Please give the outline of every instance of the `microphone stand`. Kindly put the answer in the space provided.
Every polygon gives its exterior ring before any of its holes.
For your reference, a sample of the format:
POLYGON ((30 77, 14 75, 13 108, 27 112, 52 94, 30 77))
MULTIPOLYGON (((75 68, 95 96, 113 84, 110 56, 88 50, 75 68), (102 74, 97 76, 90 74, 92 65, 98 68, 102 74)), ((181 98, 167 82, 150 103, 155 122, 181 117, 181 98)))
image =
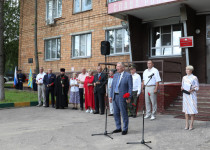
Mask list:
MULTIPOLYGON (((127 142, 127 144, 142 144, 146 146, 150 149, 152 149, 152 146, 151 148, 148 144, 147 146, 147 143, 153 143, 150 141, 145 142, 144 137, 144 119, 145 109, 145 105, 144 103, 143 109, 143 121, 142 134, 142 138, 141 142, 127 142)), ((147 94, 145 92, 145 88, 149 82, 152 78, 152 77, 151 75, 149 80, 143 88, 144 89, 144 93, 147 94)), ((144 101, 145 103, 145 95, 144 96, 144 101)))
MULTIPOLYGON (((92 134, 92 136, 103 135, 112 139, 114 139, 108 134, 114 134, 112 133, 108 133, 107 130, 107 103, 105 100, 105 129, 104 133, 94 134, 92 134)), ((106 82, 105 80, 99 88, 101 88, 107 83, 108 79, 109 78, 106 78, 106 82)), ((106 70, 106 74, 107 73, 106 60, 106 54, 105 57, 105 68, 102 72, 105 70, 106 70)))

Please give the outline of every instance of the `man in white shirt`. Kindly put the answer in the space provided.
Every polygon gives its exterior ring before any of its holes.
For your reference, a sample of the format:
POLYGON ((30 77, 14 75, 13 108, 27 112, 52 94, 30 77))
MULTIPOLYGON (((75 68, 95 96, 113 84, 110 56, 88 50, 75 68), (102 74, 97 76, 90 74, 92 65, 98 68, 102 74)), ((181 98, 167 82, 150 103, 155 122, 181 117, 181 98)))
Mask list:
POLYGON ((40 72, 36 77, 36 83, 38 86, 38 106, 37 104, 38 107, 42 106, 42 102, 41 99, 43 99, 43 106, 45 107, 46 106, 46 102, 45 89, 45 85, 43 83, 44 76, 47 74, 43 72, 44 70, 44 68, 42 67, 40 68, 40 72))
POLYGON ((88 75, 88 73, 87 73, 85 68, 82 68, 82 72, 83 73, 79 74, 78 78, 79 88, 80 102, 80 110, 83 110, 83 106, 84 100, 83 95, 84 97, 84 83, 85 79, 88 75))
POLYGON ((145 86, 145 98, 146 110, 146 114, 145 119, 151 117, 150 119, 153 120, 155 119, 155 114, 157 110, 157 93, 160 80, 161 81, 160 77, 159 72, 154 66, 153 62, 150 59, 147 63, 147 65, 148 69, 145 70, 143 74, 143 79, 142 86, 145 86), (151 111, 151 102, 152 104, 152 114, 151 111), (151 77, 151 81, 150 79, 151 77))
POLYGON ((131 76, 132 74, 133 84, 132 97, 131 101, 128 105, 128 113, 129 117, 131 117, 136 118, 137 111, 136 113, 137 108, 137 104, 139 96, 141 92, 141 79, 140 75, 136 73, 136 65, 133 64, 130 68, 131 76))

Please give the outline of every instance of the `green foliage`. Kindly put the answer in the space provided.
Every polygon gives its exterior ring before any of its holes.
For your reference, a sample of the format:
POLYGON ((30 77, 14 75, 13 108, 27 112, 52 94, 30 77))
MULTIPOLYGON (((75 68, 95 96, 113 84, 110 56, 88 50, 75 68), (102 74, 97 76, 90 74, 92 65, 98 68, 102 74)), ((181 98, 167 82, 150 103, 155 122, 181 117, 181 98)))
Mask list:
POLYGON ((6 60, 5 65, 5 72, 7 72, 13 70, 14 70, 15 66, 19 65, 18 64, 18 57, 19 39, 19 27, 20 13, 20 9, 19 0, 5 0, 4 7, 4 24, 5 28, 4 33, 4 42, 5 60, 6 60))

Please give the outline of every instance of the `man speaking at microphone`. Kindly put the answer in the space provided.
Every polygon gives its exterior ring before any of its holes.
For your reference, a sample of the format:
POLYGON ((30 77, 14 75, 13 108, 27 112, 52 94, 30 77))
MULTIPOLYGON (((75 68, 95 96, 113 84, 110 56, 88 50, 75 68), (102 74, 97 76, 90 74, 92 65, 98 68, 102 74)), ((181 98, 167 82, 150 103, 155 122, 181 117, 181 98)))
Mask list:
MULTIPOLYGON (((153 120, 155 119, 155 115, 157 110, 157 93, 160 80, 161 81, 160 77, 159 72, 154 66, 154 62, 153 64, 152 60, 148 60, 147 63, 148 70, 147 68, 143 73, 143 79, 142 86, 145 86, 145 96, 146 112, 146 116, 144 118, 146 119, 150 117, 152 117, 149 119, 153 120), (152 113, 151 110, 151 102, 152 104, 152 113), (151 77, 151 81, 150 79, 151 77), (148 81, 148 85, 147 83, 148 81)), ((142 88, 143 90, 143 87, 142 88)))

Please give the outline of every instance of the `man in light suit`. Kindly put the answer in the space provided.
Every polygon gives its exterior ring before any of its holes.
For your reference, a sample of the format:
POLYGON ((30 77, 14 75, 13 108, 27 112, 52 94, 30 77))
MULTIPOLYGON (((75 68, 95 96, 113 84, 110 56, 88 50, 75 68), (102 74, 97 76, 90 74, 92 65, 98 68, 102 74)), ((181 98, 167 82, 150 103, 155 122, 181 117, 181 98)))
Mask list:
POLYGON ((133 82, 132 81, 132 75, 127 72, 125 72, 125 66, 123 63, 119 62, 118 64, 117 62, 117 73, 114 75, 112 84, 110 94, 111 97, 109 99, 111 103, 113 100, 114 111, 114 115, 116 126, 116 130, 113 131, 113 133, 117 133, 122 132, 122 134, 122 135, 126 135, 128 131, 128 125, 129 121, 127 109, 127 103, 129 103, 131 99, 132 93, 133 82), (130 97, 127 100, 122 96, 126 93, 130 93, 130 97), (121 126, 121 115, 123 119, 123 131, 122 131, 121 126))

